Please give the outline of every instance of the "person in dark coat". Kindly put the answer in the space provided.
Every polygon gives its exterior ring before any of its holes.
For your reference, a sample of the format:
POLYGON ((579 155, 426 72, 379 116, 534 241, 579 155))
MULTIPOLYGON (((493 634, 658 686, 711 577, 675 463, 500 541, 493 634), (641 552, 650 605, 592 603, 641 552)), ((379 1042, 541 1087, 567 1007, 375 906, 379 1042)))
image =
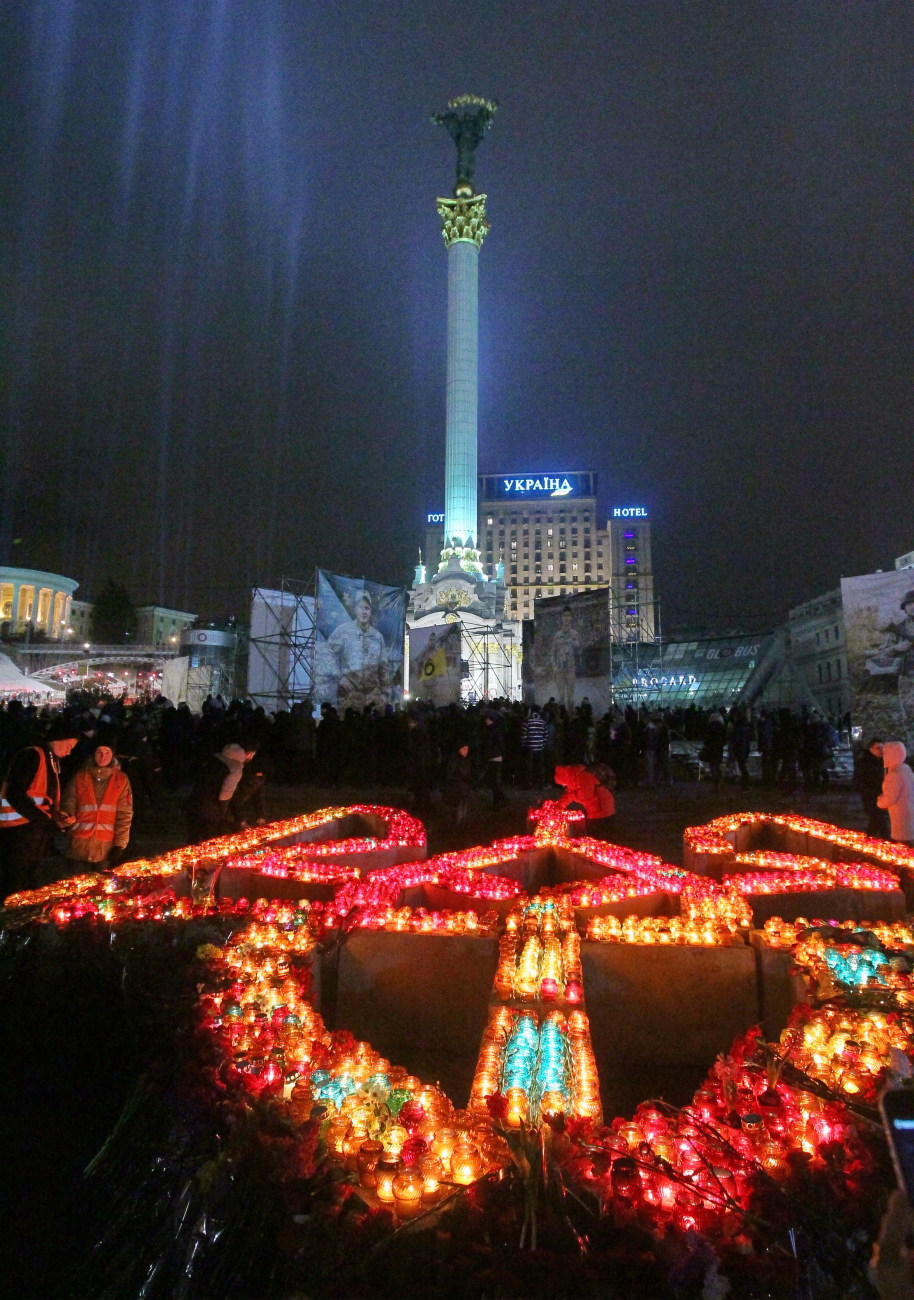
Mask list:
POLYGON ((243 829, 251 825, 264 825, 267 819, 266 798, 266 786, 269 775, 270 761, 259 755, 255 747, 249 744, 245 748, 245 761, 238 784, 230 801, 228 813, 233 828, 243 829))
POLYGON ((231 802, 240 782, 246 758, 245 750, 239 744, 231 743, 205 759, 199 771, 191 794, 185 806, 189 833, 189 843, 197 843, 230 833, 235 829, 231 814, 231 802))
POLYGON ((462 825, 467 817, 472 796, 473 782, 473 770, 468 743, 463 743, 447 761, 445 773, 445 782, 443 795, 445 803, 454 809, 454 821, 456 825, 462 825))
POLYGON ((711 778, 716 792, 720 789, 722 777, 722 767, 726 734, 726 728, 720 712, 714 711, 710 716, 706 729, 704 745, 704 756, 709 765, 711 778))
POLYGON ((488 710, 484 715, 482 735, 482 745, 484 769, 484 778, 492 793, 492 805, 494 811, 500 808, 506 803, 503 786, 503 769, 504 749, 502 724, 499 716, 494 710, 488 710))
POLYGON ((750 783, 748 767, 748 760, 751 748, 752 732, 751 724, 743 713, 739 710, 734 719, 728 745, 730 756, 739 770, 741 786, 745 789, 750 783))
POLYGON ((417 806, 421 808, 428 804, 435 781, 436 753, 433 739, 424 715, 412 712, 408 717, 407 728, 408 764, 408 777, 409 787, 417 806))
POLYGON ((336 709, 326 702, 321 705, 321 719, 317 725, 315 738, 317 771, 319 783, 324 786, 333 787, 337 784, 340 775, 342 755, 342 739, 341 734, 342 724, 336 709))

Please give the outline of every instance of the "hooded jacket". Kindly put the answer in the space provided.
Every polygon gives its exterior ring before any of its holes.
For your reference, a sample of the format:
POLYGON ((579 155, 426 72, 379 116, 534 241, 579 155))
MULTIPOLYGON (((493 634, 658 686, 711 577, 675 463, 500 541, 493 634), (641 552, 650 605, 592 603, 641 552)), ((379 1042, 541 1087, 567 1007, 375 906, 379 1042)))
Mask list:
POLYGON ((886 769, 881 792, 877 800, 878 807, 888 810, 890 820, 892 840, 897 841, 914 841, 914 772, 906 763, 906 750, 903 742, 889 741, 883 745, 883 761, 886 769))
POLYGON ((582 806, 588 819, 599 819, 614 815, 615 804, 613 795, 586 766, 576 764, 555 767, 555 782, 565 787, 565 793, 557 802, 560 807, 566 807, 572 804, 578 804, 582 806))

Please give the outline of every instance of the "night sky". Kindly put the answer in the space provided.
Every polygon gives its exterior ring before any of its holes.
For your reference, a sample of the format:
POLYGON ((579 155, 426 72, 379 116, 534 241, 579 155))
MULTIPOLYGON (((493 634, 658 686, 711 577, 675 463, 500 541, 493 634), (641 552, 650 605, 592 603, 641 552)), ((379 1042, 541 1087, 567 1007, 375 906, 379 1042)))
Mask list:
POLYGON ((339 4, 304 0, 6 0, 0 8, 0 288, 4 312, 2 549, 8 562, 51 568, 77 578, 87 599, 112 575, 134 595, 215 616, 246 613, 248 587, 308 576, 316 566, 393 583, 409 582, 426 512, 443 504, 446 256, 433 201, 453 186, 454 144, 428 117, 464 91, 498 98, 501 108, 476 160, 493 227, 480 256, 480 470, 600 472, 602 514, 617 503, 650 507, 662 625, 714 629, 775 625, 791 606, 913 548, 912 29, 908 5, 879 3, 539 2, 339 4))

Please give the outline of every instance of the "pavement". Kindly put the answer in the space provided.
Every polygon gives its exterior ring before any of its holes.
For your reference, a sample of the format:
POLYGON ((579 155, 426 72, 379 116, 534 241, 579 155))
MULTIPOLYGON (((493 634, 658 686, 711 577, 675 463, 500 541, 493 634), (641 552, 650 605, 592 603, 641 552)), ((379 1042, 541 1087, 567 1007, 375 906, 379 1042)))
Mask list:
MULTIPOLYGON (((707 781, 678 781, 671 786, 616 790, 616 816, 611 838, 622 845, 659 855, 663 860, 682 865, 682 835, 685 827, 701 824, 723 814, 741 811, 792 812, 851 829, 865 830, 866 821, 856 792, 844 785, 813 793, 726 784, 716 793, 707 781)), ((420 807, 404 788, 324 788, 310 785, 295 787, 274 787, 267 791, 269 818, 284 818, 325 807, 364 803, 405 808, 426 823, 430 855, 465 848, 528 831, 527 810, 557 792, 551 788, 536 791, 506 790, 506 805, 493 811, 489 791, 479 790, 463 827, 454 826, 452 808, 440 800, 420 807)), ((186 843, 182 795, 164 797, 156 810, 138 807, 129 857, 153 856, 186 843)))

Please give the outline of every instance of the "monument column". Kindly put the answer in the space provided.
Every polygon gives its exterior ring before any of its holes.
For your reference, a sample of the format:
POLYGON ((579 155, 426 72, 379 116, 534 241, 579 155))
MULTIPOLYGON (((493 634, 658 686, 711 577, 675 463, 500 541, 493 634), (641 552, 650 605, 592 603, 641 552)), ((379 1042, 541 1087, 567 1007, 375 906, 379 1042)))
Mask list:
POLYGON ((452 198, 438 198, 437 206, 448 256, 448 284, 444 551, 439 572, 455 564, 475 578, 483 576, 477 549, 478 323, 478 253, 490 226, 485 213, 485 194, 476 194, 472 183, 476 149, 486 134, 498 104, 475 95, 462 95, 450 101, 444 113, 434 115, 431 121, 446 128, 457 148, 456 182, 452 198))
POLYGON ((489 226, 485 213, 485 195, 474 195, 436 201, 448 255, 445 506, 445 545, 476 552, 478 522, 477 499, 478 376, 478 274, 479 250, 489 226))

